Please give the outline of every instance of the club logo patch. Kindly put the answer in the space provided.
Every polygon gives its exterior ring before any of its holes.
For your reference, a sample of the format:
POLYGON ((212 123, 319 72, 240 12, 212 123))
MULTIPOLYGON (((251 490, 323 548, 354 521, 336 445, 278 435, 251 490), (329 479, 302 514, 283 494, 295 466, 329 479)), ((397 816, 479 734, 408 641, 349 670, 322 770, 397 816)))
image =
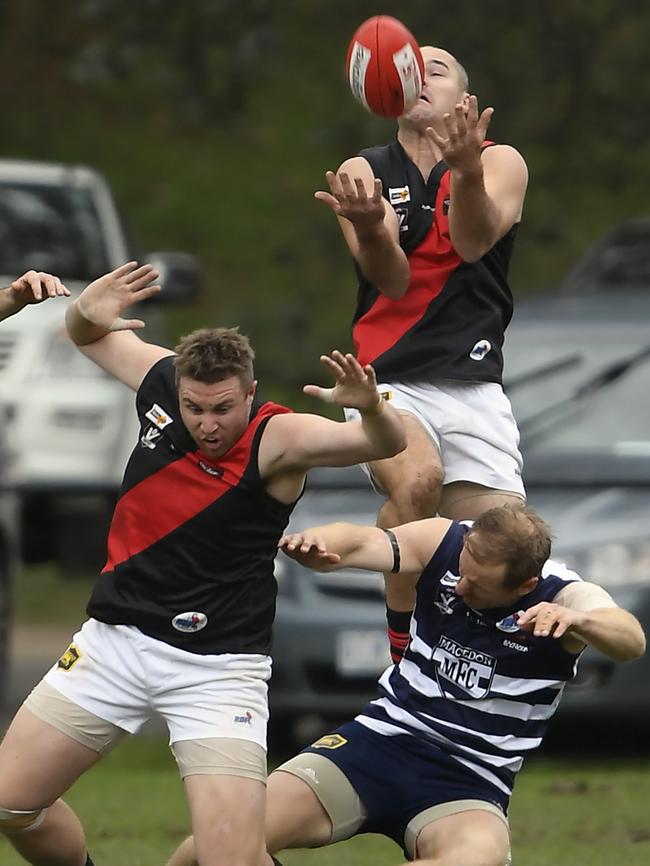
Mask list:
POLYGON ((173 422, 173 418, 162 408, 158 404, 154 403, 150 410, 145 413, 145 417, 153 423, 160 431, 173 422))
POLYGON ((473 360, 479 361, 483 360, 490 351, 492 347, 490 341, 483 339, 477 342, 469 353, 469 357, 473 360))
POLYGON ((494 675, 496 664, 496 659, 487 653, 476 650, 459 644, 445 636, 441 636, 432 658, 436 666, 436 675, 440 688, 446 696, 455 697, 464 693, 474 698, 484 698, 489 692, 494 675))
POLYGON ((74 666, 81 656, 81 652, 73 642, 59 659, 57 663, 57 667, 65 671, 69 671, 74 666))
POLYGON ((161 431, 153 426, 149 426, 141 437, 140 442, 141 446, 153 450, 156 446, 156 441, 161 435, 161 431))
POLYGON ((333 749, 339 748, 348 743, 348 740, 339 733, 324 735, 312 744, 312 748, 333 749))
POLYGON ((177 630, 184 633, 194 633, 200 631, 207 625, 208 619, 207 615, 201 612, 190 611, 175 615, 171 621, 173 627, 177 630))
POLYGON ((514 634, 520 630, 517 624, 518 614, 512 614, 496 622, 496 628, 505 633, 514 634))
POLYGON ((400 232, 408 231, 408 209, 401 207, 396 207, 395 209, 399 222, 400 232))

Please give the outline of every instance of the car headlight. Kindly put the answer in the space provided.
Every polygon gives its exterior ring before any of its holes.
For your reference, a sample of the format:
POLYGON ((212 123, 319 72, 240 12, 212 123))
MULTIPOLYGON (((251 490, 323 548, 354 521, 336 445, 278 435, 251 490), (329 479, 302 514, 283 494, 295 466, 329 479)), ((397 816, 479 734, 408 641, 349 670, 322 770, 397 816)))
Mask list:
POLYGON ((595 546, 588 550, 567 554, 565 563, 577 571, 584 579, 608 588, 636 585, 650 585, 650 541, 641 542, 612 542, 595 546))

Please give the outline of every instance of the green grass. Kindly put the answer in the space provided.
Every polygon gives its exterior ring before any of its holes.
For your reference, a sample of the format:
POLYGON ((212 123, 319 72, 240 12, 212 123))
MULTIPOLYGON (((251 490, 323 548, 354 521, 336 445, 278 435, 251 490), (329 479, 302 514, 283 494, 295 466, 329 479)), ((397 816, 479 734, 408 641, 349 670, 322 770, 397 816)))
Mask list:
MULTIPOLYGON (((647 866, 650 862, 650 760, 646 749, 642 760, 627 758, 583 761, 539 756, 525 767, 518 782, 511 810, 515 866, 553 866, 564 863, 579 866, 647 866)), ((174 763, 163 741, 141 737, 130 740, 74 786, 67 799, 80 815, 87 829, 90 850, 98 866, 161 866, 188 831, 189 823, 183 792, 174 763)), ((65 625, 72 628, 81 621, 93 579, 66 579, 55 566, 26 568, 15 583, 15 622, 65 625)), ((400 851, 392 842, 378 837, 362 837, 321 851, 289 852, 281 856, 286 866, 388 866, 404 862, 400 851)), ((18 866, 21 862, 7 843, 0 841, 1 866, 18 866)))
POLYGON ((86 577, 66 577, 58 567, 50 562, 42 565, 25 567, 18 574, 14 584, 13 596, 13 615, 15 623, 54 625, 60 624, 71 628, 78 625, 85 617, 85 608, 93 585, 94 575, 86 577))
MULTIPOLYGON (((515 866, 552 866, 569 863, 578 866, 646 866, 650 861, 650 824, 647 805, 650 801, 650 760, 586 762, 543 758, 532 762, 521 774, 511 812, 515 866)), ((127 741, 75 785, 66 798, 80 816, 86 828, 90 851, 98 866, 161 866, 188 830, 189 820, 177 771, 164 741, 140 737, 127 741)), ((286 866, 389 866, 403 862, 400 850, 391 842, 378 837, 361 837, 321 851, 288 852, 281 857, 286 866)), ((22 863, 7 843, 0 840, 0 862, 5 866, 18 866, 22 863)))

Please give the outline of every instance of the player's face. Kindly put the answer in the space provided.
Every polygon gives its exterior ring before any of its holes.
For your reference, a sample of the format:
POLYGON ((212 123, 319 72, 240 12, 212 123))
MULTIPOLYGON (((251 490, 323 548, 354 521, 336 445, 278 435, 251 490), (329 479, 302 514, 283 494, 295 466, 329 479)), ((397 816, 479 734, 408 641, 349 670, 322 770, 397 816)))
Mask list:
POLYGON ((255 392, 256 382, 252 383, 248 389, 244 388, 238 376, 232 376, 219 382, 207 384, 187 377, 180 377, 178 385, 180 410, 182 420, 201 452, 212 460, 221 458, 237 441, 243 434, 249 422, 252 400, 255 392))
POLYGON ((459 579, 456 585, 456 592, 468 606, 477 609, 484 609, 507 606, 515 602, 521 596, 517 590, 509 589, 503 586, 506 570, 506 564, 492 565, 476 562, 466 544, 460 554, 459 563, 459 579))
POLYGON ((442 49, 430 46, 426 46, 421 49, 425 66, 425 74, 422 94, 416 103, 403 117, 409 124, 420 125, 429 125, 440 118, 446 113, 453 113, 456 105, 462 102, 466 96, 456 62, 452 55, 442 49))

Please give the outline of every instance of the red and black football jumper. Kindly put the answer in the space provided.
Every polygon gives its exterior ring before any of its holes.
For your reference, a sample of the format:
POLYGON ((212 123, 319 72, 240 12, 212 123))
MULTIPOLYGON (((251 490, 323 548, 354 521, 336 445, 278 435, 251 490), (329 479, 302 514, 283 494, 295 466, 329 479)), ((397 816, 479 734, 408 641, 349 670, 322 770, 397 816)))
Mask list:
POLYGON ((134 625, 147 635, 195 653, 269 653, 277 590, 272 568, 279 541, 295 503, 287 505, 270 496, 258 471, 258 451, 263 431, 271 417, 291 410, 270 402, 254 403, 248 428, 235 445, 217 462, 201 455, 181 419, 172 356, 161 359, 148 373, 137 393, 136 406, 141 425, 141 437, 129 459, 108 536, 108 560, 94 588, 87 609, 88 615, 106 623, 134 625), (206 627, 192 632, 178 631, 172 624, 173 618, 187 611, 207 615, 206 627))
POLYGON ((398 141, 387 145, 360 151, 383 184, 383 196, 393 205, 400 221, 400 243, 408 258, 411 274, 410 284, 403 298, 392 300, 381 294, 356 267, 359 282, 356 312, 353 321, 353 337, 360 363, 373 363, 379 382, 451 379, 465 381, 501 382, 503 362, 502 351, 505 330, 512 316, 513 300, 506 278, 516 230, 514 225, 479 262, 463 262, 452 246, 449 231, 450 170, 443 161, 435 165, 426 181, 398 141))

